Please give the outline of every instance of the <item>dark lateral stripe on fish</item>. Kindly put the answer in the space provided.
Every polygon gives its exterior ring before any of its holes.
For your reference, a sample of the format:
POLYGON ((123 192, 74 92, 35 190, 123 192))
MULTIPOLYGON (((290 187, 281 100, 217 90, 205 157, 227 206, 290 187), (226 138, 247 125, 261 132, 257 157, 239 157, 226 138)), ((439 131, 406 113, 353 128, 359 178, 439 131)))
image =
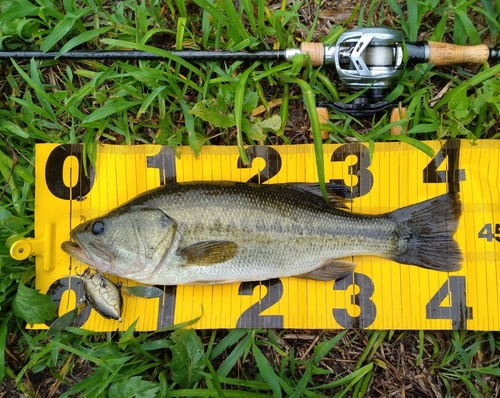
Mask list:
POLYGON ((426 201, 396 210, 389 215, 399 223, 397 230, 399 237, 399 253, 391 259, 400 263, 416 265, 427 269, 451 272, 460 270, 463 258, 458 244, 452 237, 458 227, 458 223, 462 210, 462 205, 458 193, 448 193, 426 201))

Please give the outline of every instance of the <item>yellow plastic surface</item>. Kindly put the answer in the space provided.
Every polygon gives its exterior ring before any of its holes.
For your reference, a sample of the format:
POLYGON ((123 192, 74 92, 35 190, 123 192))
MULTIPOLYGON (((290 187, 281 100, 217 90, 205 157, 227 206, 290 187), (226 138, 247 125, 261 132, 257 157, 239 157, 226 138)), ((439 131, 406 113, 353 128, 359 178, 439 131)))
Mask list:
MULTIPOLYGON (((376 329, 455 329, 500 330, 500 142, 484 140, 474 145, 464 140, 427 142, 436 152, 434 159, 404 143, 376 143, 372 155, 365 144, 324 145, 325 179, 342 183, 353 191, 352 211, 376 214, 386 212, 451 191, 460 190, 464 208, 456 236, 464 255, 463 269, 454 273, 444 273, 396 263, 376 257, 354 257, 357 267, 353 275, 339 282, 320 282, 291 278, 263 282, 220 285, 166 287, 162 299, 137 298, 124 294, 123 323, 107 320, 88 308, 78 318, 78 326, 97 331, 124 330, 138 318, 137 330, 147 331, 200 318, 192 327, 199 328, 267 327, 313 329, 335 329, 349 327, 376 329)), ((253 181, 273 183, 318 181, 312 145, 261 147, 247 148, 252 165, 242 166, 236 147, 204 147, 199 158, 194 158, 189 148, 181 148, 176 156, 170 148, 151 145, 137 146, 99 146, 95 171, 89 164, 83 167, 81 146, 40 144, 36 148, 35 238, 16 242, 11 251, 16 259, 36 255, 36 287, 53 298, 61 315, 75 307, 83 292, 78 275, 86 268, 59 249, 62 242, 68 240, 70 229, 84 221, 102 214, 144 191, 172 181, 218 180, 253 181)), ((135 286, 134 282, 122 280, 125 286, 135 286)), ((47 325, 34 325, 36 329, 47 325)))

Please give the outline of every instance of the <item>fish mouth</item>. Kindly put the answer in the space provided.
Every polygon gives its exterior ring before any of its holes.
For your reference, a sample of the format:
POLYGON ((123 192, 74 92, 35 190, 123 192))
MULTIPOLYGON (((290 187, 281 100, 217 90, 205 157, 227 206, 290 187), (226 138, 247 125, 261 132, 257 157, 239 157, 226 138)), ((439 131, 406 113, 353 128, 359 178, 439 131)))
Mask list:
POLYGON ((79 245, 74 242, 68 241, 64 241, 61 245, 61 249, 79 261, 85 263, 89 265, 93 265, 93 262, 85 252, 79 245))
POLYGON ((102 260, 97 265, 95 259, 90 256, 82 247, 75 242, 68 241, 64 241, 61 245, 61 249, 77 260, 81 262, 92 266, 98 269, 103 272, 106 272, 110 267, 110 256, 97 246, 94 247, 100 252, 98 260, 102 260))

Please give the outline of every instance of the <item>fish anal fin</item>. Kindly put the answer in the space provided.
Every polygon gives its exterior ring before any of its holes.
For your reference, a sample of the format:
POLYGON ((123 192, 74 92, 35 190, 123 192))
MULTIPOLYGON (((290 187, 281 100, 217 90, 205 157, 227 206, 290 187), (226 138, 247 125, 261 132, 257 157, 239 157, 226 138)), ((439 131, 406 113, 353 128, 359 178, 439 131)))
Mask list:
POLYGON ((307 273, 301 274, 294 277, 305 279, 310 279, 320 281, 327 281, 343 279, 348 275, 354 271, 356 264, 349 261, 333 259, 330 259, 323 262, 321 266, 307 273))
POLYGON ((207 266, 225 262, 233 258, 236 254, 238 250, 238 246, 236 243, 229 241, 203 241, 185 247, 178 250, 177 254, 185 258, 186 262, 186 266, 190 265, 207 266))

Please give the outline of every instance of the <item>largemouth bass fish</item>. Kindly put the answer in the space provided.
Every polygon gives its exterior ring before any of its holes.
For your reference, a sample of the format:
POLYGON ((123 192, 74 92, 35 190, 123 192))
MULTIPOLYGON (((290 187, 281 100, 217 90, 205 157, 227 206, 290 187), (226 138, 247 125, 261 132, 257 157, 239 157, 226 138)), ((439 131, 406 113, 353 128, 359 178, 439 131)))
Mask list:
POLYGON ((334 197, 327 203, 316 188, 311 188, 311 184, 279 184, 261 185, 230 182, 213 183, 200 182, 169 184, 142 194, 104 215, 81 224, 69 233, 74 242, 63 242, 62 249, 78 260, 105 272, 147 284, 169 285, 186 284, 206 284, 264 280, 280 277, 297 277, 323 281, 343 278, 354 270, 355 264, 340 258, 356 255, 375 255, 403 264, 408 264, 439 271, 458 271, 461 267, 462 256, 458 245, 452 237, 457 227, 462 208, 458 194, 447 194, 381 215, 363 215, 350 212, 334 197))

